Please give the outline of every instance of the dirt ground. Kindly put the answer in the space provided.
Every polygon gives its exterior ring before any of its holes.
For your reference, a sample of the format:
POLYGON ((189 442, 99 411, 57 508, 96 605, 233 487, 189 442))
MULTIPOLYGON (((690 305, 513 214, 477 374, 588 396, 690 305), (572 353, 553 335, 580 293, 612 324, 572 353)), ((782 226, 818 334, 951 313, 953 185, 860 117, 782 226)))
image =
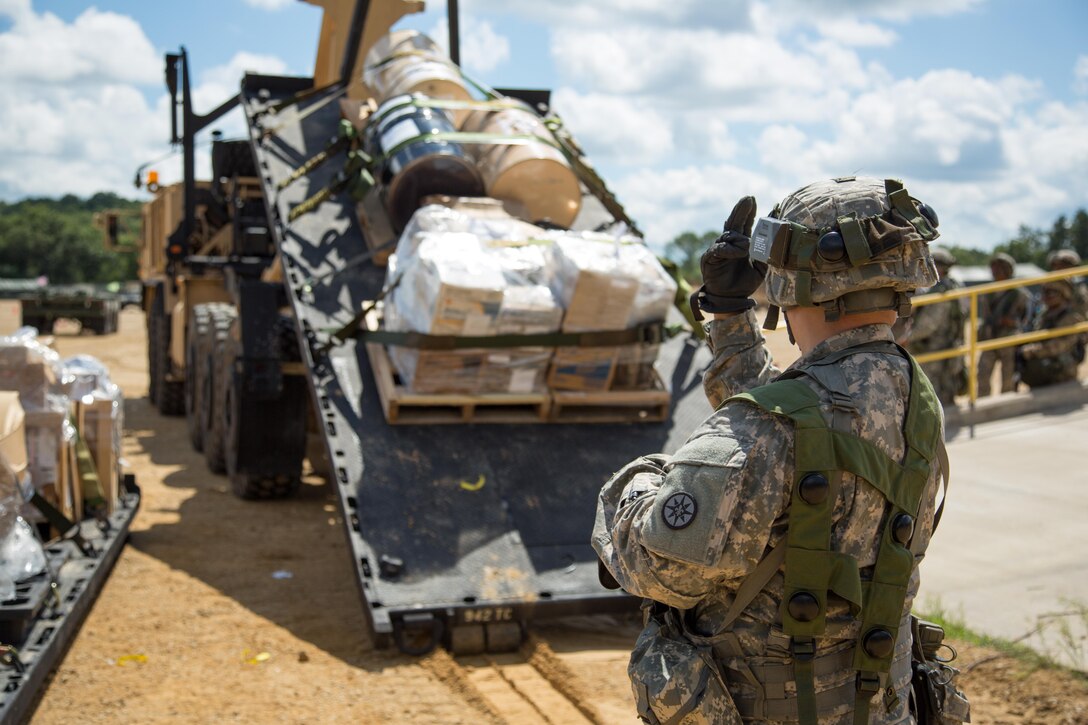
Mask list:
MULTIPOLYGON (((40 700, 32 723, 280 722, 284 723, 636 723, 625 672, 627 655, 639 629, 634 621, 601 616, 577 618, 535 626, 527 644, 516 654, 453 658, 441 651, 420 659, 371 648, 334 496, 319 478, 309 478, 297 498, 273 503, 242 502, 231 495, 226 478, 208 473, 202 457, 190 449, 184 419, 160 417, 148 404, 143 319, 139 311, 124 311, 119 335, 57 336, 61 354, 91 353, 107 364, 126 395, 124 455, 144 494, 129 544, 64 661, 40 700)), ((960 667, 973 668, 962 681, 973 702, 974 723, 1088 723, 1088 687, 1084 679, 1051 670, 1028 671, 1019 663, 982 648, 960 645, 960 667)))

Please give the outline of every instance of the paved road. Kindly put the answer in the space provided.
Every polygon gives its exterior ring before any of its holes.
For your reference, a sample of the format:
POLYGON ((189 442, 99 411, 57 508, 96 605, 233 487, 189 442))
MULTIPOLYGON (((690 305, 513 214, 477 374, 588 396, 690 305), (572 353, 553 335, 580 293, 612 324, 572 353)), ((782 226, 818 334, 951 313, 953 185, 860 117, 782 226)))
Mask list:
POLYGON ((1023 641, 1069 664, 1088 671, 1088 408, 1029 415, 976 426, 973 438, 967 429, 957 431, 949 445, 952 485, 944 518, 922 565, 923 586, 917 610, 933 611, 938 602, 945 611, 962 618, 976 631, 1013 640, 1041 626, 1041 630, 1023 641))

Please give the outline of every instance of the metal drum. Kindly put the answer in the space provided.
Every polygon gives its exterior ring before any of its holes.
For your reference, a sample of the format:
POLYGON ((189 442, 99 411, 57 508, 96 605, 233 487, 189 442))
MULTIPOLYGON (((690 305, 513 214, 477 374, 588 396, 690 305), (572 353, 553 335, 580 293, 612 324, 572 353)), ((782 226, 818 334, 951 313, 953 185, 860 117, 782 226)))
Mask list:
POLYGON ((368 129, 367 142, 371 155, 385 157, 380 168, 380 180, 383 185, 385 205, 395 229, 402 230, 424 197, 436 194, 455 196, 483 196, 484 187, 474 162, 465 152, 461 145, 453 142, 428 138, 431 134, 453 132, 454 128, 448 116, 441 110, 412 105, 412 100, 420 96, 401 96, 387 100, 378 108, 368 129))
MULTIPOLYGON (((582 196, 578 179, 563 154, 552 145, 543 141, 513 144, 480 144, 469 148, 475 159, 489 197, 519 202, 526 219, 535 222, 546 221, 568 229, 580 211, 582 196)), ((529 109, 512 108, 496 111, 475 111, 466 118, 462 130, 508 136, 536 136, 549 141, 552 137, 540 118, 529 109)))
MULTIPOLYGON (((364 81, 373 91, 379 102, 401 95, 419 93, 431 98, 451 100, 471 100, 472 96, 465 85, 460 72, 438 46, 427 36, 412 30, 399 30, 382 37, 368 53, 365 62, 364 81)), ((458 128, 469 111, 460 109, 451 109, 449 114, 458 128)))

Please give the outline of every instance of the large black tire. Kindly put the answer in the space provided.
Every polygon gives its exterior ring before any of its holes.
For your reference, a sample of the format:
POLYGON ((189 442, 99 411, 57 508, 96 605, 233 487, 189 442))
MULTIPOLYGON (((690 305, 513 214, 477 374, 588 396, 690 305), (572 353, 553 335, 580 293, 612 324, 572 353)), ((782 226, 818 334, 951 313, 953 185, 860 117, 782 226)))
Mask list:
POLYGON ((282 394, 275 400, 255 400, 243 390, 244 380, 233 373, 236 360, 241 356, 241 347, 236 335, 229 335, 219 364, 225 383, 222 410, 225 426, 226 467, 234 495, 244 499, 272 499, 288 497, 297 491, 301 483, 302 464, 306 447, 305 420, 308 397, 305 381, 298 376, 285 376, 282 394), (260 437, 268 451, 277 451, 277 465, 269 465, 270 456, 244 449, 243 439, 251 440, 255 434, 260 437))
POLYGON ((194 306, 190 315, 186 346, 186 367, 185 390, 186 416, 190 440, 194 449, 200 452, 203 448, 204 418, 207 404, 204 397, 206 385, 202 375, 202 347, 207 346, 211 321, 211 314, 207 304, 194 306))
POLYGON ((213 473, 224 473, 226 469, 224 403, 226 396, 223 380, 228 371, 222 370, 220 363, 230 328, 236 316, 236 309, 231 305, 220 302, 206 305, 209 316, 209 325, 199 362, 205 400, 210 400, 211 404, 205 406, 202 421, 202 432, 203 450, 208 467, 213 473))

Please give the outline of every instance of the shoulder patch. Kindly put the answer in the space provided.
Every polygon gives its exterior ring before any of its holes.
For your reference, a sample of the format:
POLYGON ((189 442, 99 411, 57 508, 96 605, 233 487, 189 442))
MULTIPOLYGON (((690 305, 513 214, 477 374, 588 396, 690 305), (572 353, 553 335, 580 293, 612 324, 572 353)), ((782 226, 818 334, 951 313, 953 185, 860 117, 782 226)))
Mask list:
POLYGON ((661 511, 666 525, 672 529, 683 529, 692 523, 698 511, 698 506, 694 497, 688 493, 680 491, 672 494, 666 499, 661 511))
POLYGON ((699 565, 710 565, 719 559, 731 516, 736 504, 738 491, 736 477, 746 462, 746 455, 733 438, 715 436, 706 436, 689 441, 674 455, 666 469, 665 479, 658 491, 649 515, 643 520, 641 535, 643 545, 649 550, 666 557, 699 565))

